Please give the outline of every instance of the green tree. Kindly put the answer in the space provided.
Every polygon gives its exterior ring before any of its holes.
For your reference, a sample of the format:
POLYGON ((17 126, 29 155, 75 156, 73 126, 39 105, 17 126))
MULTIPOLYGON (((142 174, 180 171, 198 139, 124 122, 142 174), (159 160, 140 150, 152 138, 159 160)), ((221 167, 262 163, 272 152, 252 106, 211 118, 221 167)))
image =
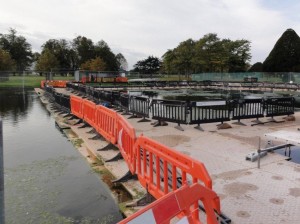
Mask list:
POLYGON ((0 50, 0 71, 4 71, 13 70, 15 65, 15 62, 11 57, 9 53, 1 49, 0 50))
POLYGON ((126 58, 122 55, 124 54, 118 53, 116 56, 116 58, 118 65, 119 70, 127 70, 128 68, 128 64, 126 58))
POLYGON ((195 43, 192 39, 188 39, 188 40, 181 42, 178 46, 173 52, 175 56, 174 59, 174 65, 181 74, 185 74, 186 75, 191 74, 194 69, 193 68, 193 59, 195 56, 195 43))
POLYGON ((40 56, 36 64, 35 69, 41 71, 50 71, 59 67, 59 62, 55 56, 50 50, 46 49, 40 56))
POLYGON ((106 66, 107 66, 103 59, 99 58, 101 57, 96 57, 95 59, 91 59, 87 61, 80 66, 80 69, 84 70, 97 71, 104 71, 106 70, 106 66))
POLYGON ((256 62, 256 63, 252 65, 248 71, 249 72, 263 72, 263 64, 260 62, 256 62))
POLYGON ((211 33, 206 35, 202 38, 197 41, 195 46, 196 50, 195 56, 193 59, 193 63, 196 71, 199 72, 214 72, 222 69, 226 60, 226 59, 223 58, 225 54, 224 43, 219 41, 221 40, 217 37, 217 34, 216 34, 211 33))
POLYGON ((300 70, 300 39, 296 32, 292 29, 287 29, 278 40, 268 56, 263 63, 263 70, 266 72, 299 72, 300 70))
POLYGON ((138 72, 144 74, 152 74, 156 73, 160 70, 161 64, 161 60, 160 62, 159 58, 153 56, 149 56, 149 57, 143 60, 138 61, 134 66, 134 72, 138 72))
POLYGON ((246 40, 240 40, 232 41, 228 39, 220 39, 215 33, 210 33, 205 35, 197 41, 189 39, 180 43, 175 49, 167 51, 163 56, 163 61, 162 65, 164 72, 171 73, 191 74, 193 72, 228 72, 246 71, 248 67, 248 63, 251 57, 250 52, 250 42, 246 40))
POLYGON ((110 71, 116 71, 119 69, 119 65, 117 59, 115 55, 111 50, 107 43, 104 41, 102 40, 98 42, 97 43, 95 46, 95 56, 98 57, 102 58, 104 62, 105 62, 107 66, 107 70, 110 71))
POLYGON ((175 55, 174 50, 169 49, 162 57, 163 61, 161 65, 162 65, 161 70, 162 68, 162 71, 168 74, 176 73, 177 71, 177 69, 175 67, 175 60, 176 56, 175 55))
POLYGON ((59 69, 73 69, 72 50, 71 52, 70 44, 64 39, 57 40, 55 39, 51 39, 42 45, 42 53, 46 50, 50 51, 56 58, 58 60, 59 64, 59 69))
POLYGON ((17 36, 17 31, 14 29, 9 29, 9 33, 7 34, 0 34, 0 49, 2 49, 10 53, 12 59, 14 60, 16 65, 16 69, 20 71, 25 69, 29 67, 31 64, 33 55, 31 49, 31 45, 26 41, 25 37, 21 36, 17 36))
POLYGON ((72 44, 73 53, 72 51, 71 54, 73 58, 74 67, 78 67, 76 68, 80 67, 78 66, 89 60, 95 58, 95 48, 94 44, 92 40, 87 38, 83 36, 77 36, 77 37, 73 39, 72 44))
POLYGON ((241 39, 243 40, 229 41, 228 44, 229 56, 228 67, 228 71, 231 72, 243 72, 247 71, 249 65, 248 62, 251 58, 250 49, 250 42, 247 40, 241 39))

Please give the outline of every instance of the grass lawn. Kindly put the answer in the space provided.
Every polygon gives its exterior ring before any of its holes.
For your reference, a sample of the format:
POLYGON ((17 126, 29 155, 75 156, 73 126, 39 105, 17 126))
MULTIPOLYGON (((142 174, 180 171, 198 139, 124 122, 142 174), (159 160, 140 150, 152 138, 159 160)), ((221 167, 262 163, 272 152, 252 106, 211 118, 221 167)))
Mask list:
MULTIPOLYGON (((23 83, 25 88, 31 88, 40 87, 40 84, 42 80, 45 80, 45 77, 43 76, 9 76, 9 80, 7 81, 0 81, 0 88, 14 88, 19 87, 19 88, 23 87, 23 83)), ((55 80, 72 80, 75 78, 73 77, 60 76, 56 76, 52 78, 55 80)))

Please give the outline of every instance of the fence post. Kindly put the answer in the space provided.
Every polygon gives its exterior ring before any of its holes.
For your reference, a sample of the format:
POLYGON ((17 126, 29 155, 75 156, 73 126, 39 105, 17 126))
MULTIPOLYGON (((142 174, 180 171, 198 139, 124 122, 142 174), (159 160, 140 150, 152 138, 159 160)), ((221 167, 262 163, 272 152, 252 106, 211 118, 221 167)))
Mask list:
POLYGON ((2 124, 2 120, 0 120, 0 223, 4 223, 4 176, 3 155, 3 133, 2 124))
POLYGON ((259 136, 258 151, 257 149, 258 157, 258 169, 260 169, 260 164, 261 150, 261 139, 259 136))

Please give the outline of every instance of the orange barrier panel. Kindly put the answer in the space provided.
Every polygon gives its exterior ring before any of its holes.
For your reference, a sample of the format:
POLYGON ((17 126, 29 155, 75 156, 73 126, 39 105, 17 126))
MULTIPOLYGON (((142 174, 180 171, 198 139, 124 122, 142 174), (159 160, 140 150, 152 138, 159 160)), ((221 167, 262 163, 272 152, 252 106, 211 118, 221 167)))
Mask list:
MULTIPOLYGON (((185 185, 179 189, 166 195, 142 209, 135 213, 129 217, 119 222, 118 224, 135 223, 155 223, 160 224, 165 223, 169 223, 174 217, 179 215, 184 217, 180 221, 180 223, 198 224, 202 222, 199 219, 199 210, 192 207, 196 204, 198 205, 199 201, 202 201, 206 212, 206 222, 209 224, 215 224, 219 223, 215 214, 213 201, 219 198, 218 197, 215 192, 199 184, 194 184, 190 186, 185 185)), ((220 214, 220 209, 216 211, 220 214)))
POLYGON ((117 131, 118 135, 117 144, 120 151, 124 159, 127 163, 130 170, 132 174, 135 174, 136 168, 136 159, 135 155, 134 146, 136 139, 135 129, 132 126, 122 115, 118 114, 117 115, 117 131))
POLYGON ((116 82, 128 82, 128 78, 126 77, 116 77, 116 82))
POLYGON ((96 104, 90 101, 85 99, 84 101, 83 99, 83 119, 94 128, 97 129, 96 116, 96 104))
POLYGON ((63 88, 65 88, 68 81, 60 80, 47 80, 49 81, 44 81, 44 83, 45 83, 49 86, 63 88))
POLYGON ((96 124, 98 133, 102 135, 105 139, 113 144, 116 144, 117 140, 117 112, 114 111, 101 105, 100 106, 96 106, 96 124))
POLYGON ((47 81, 43 80, 41 82, 41 88, 44 88, 45 86, 45 82, 47 81))
POLYGON ((193 183, 198 183, 199 180, 207 187, 211 189, 212 187, 212 181, 204 165, 204 164, 168 147, 149 138, 144 136, 137 137, 135 147, 137 158, 137 172, 139 180, 144 187, 148 186, 148 190, 155 198, 159 198, 171 191, 177 190, 178 180, 183 184, 188 181, 187 176, 188 174, 193 183))
POLYGON ((71 109, 71 113, 81 119, 83 119, 84 115, 83 114, 83 99, 80 97, 73 95, 71 95, 70 98, 71 109))

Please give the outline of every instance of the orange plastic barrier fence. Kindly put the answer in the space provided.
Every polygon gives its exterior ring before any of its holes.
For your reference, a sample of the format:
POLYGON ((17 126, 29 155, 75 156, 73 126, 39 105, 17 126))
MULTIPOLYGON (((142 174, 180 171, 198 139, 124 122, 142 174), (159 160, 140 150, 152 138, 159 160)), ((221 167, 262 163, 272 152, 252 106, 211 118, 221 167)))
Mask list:
POLYGON ((96 113, 96 104, 90 101, 85 99, 84 101, 83 99, 83 119, 94 128, 97 130, 96 113))
POLYGON ((83 99, 77 96, 73 95, 71 95, 70 98, 71 109, 71 113, 81 119, 83 119, 84 115, 83 114, 83 99))
MULTIPOLYGON (((190 186, 185 185, 179 189, 164 196, 158 200, 152 203, 146 207, 140 210, 129 217, 119 222, 118 224, 135 223, 155 223, 160 224, 169 223, 174 217, 179 215, 184 217, 178 221, 181 223, 199 224, 203 223, 199 219, 199 212, 198 208, 194 208, 194 205, 199 203, 201 200, 203 204, 206 211, 206 222, 209 224, 217 224, 218 222, 217 218, 215 214, 214 209, 212 202, 218 197, 215 192, 199 184, 194 184, 190 186)), ((216 211, 220 214, 220 209, 216 211)), ((171 222, 175 224, 175 220, 171 222)))
POLYGON ((84 75, 81 79, 82 84, 83 83, 86 83, 87 81, 87 79, 84 75))
POLYGON ((49 86, 57 87, 61 88, 65 88, 68 81, 60 80, 47 80, 49 81, 44 81, 44 83, 45 83, 49 86))
POLYGON ((41 88, 44 88, 45 86, 45 82, 47 81, 43 80, 41 82, 41 88))
POLYGON ((128 78, 126 77, 116 77, 116 82, 128 82, 128 78))
POLYGON ((199 180, 207 187, 211 189, 212 187, 212 181, 203 163, 195 160, 185 155, 149 138, 144 136, 141 136, 137 138, 135 146, 137 157, 137 172, 139 180, 144 187, 148 186, 148 190, 155 198, 159 198, 169 192, 177 189, 179 179, 183 185, 187 181, 187 175, 189 175, 193 183, 198 183, 199 180))
POLYGON ((97 129, 98 133, 102 135, 105 139, 113 144, 116 144, 117 140, 117 112, 114 111, 101 105, 100 106, 96 106, 96 121, 97 129))
POLYGON ((135 129, 132 126, 122 115, 118 114, 117 115, 117 131, 118 135, 117 144, 120 151, 124 159, 127 163, 130 170, 132 174, 135 174, 136 170, 136 155, 134 150, 134 146, 136 139, 135 129))

